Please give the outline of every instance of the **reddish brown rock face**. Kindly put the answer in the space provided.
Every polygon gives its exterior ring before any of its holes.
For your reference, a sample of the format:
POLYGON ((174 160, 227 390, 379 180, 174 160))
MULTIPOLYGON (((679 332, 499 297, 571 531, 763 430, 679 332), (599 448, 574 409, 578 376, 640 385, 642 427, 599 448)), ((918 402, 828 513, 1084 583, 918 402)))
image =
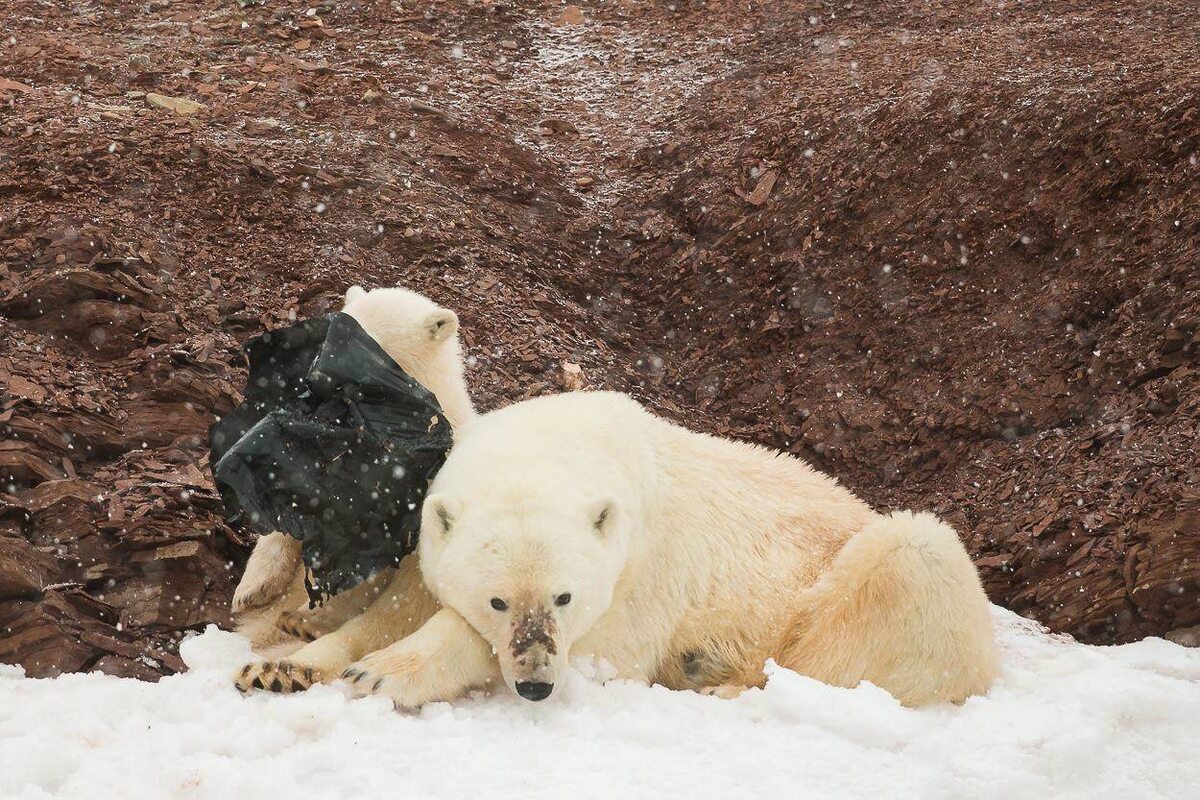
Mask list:
POLYGON ((305 16, 306 5, 110 1, 101 20, 60 4, 8 0, 0 11, 0 502, 0 657, 35 674, 94 669, 149 677, 181 667, 173 649, 182 632, 225 618, 248 543, 224 525, 204 460, 206 425, 234 405, 245 376, 239 344, 252 333, 335 308, 346 286, 403 283, 460 312, 470 364, 467 379, 483 409, 586 382, 589 387, 630 391, 662 414, 699 429, 779 447, 813 461, 880 507, 933 509, 957 525, 978 563, 991 599, 1088 641, 1117 642, 1200 624, 1200 284, 1200 226, 1195 199, 1200 139, 1192 59, 1197 33, 1191 0, 1166 0, 1144 15, 1115 0, 1014 5, 1001 15, 976 2, 839 6, 747 3, 585 5, 582 25, 558 3, 448 3, 402 19, 386 4, 305 16), (189 116, 145 101, 149 92, 204 105, 189 116))

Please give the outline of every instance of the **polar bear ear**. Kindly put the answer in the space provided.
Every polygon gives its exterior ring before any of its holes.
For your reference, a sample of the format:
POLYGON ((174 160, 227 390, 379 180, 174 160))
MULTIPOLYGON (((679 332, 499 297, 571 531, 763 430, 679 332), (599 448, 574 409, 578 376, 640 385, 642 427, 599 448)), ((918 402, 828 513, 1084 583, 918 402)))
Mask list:
POLYGON ((348 288, 345 294, 344 303, 348 304, 365 296, 366 292, 361 286, 355 285, 348 288))
POLYGON ((590 511, 590 517, 594 529, 601 538, 606 538, 612 535, 617 527, 619 510, 614 499, 606 497, 593 502, 590 511))
POLYGON ((431 495, 425 498, 422 510, 422 520, 421 531, 423 535, 431 534, 437 536, 444 537, 448 535, 454 523, 455 515, 447 498, 441 495, 431 495))
POLYGON ((447 340, 458 331, 458 319, 455 313, 447 309, 440 308, 430 313, 425 319, 424 325, 430 339, 439 342, 447 340))

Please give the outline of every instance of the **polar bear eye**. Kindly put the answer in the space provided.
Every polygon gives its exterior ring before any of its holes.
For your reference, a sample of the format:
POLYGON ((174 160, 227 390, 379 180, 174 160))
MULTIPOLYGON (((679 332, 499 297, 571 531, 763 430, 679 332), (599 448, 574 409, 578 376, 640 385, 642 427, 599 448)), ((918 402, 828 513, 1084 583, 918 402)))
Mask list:
POLYGON ((555 599, 555 604, 558 606, 564 606, 568 605, 571 601, 572 597, 570 593, 563 593, 558 595, 555 599))
POLYGON ((493 597, 490 602, 492 608, 498 611, 506 611, 508 607, 506 603, 502 599, 493 597))

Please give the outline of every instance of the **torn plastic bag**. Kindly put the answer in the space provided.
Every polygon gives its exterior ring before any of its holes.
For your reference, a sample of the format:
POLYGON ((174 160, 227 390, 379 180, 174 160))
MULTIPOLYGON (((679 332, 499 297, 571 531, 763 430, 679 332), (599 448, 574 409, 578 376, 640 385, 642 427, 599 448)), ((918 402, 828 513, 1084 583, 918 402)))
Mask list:
POLYGON ((264 532, 280 530, 302 541, 303 558, 310 570, 309 594, 312 602, 355 585, 383 568, 395 566, 416 547, 423 497, 452 444, 452 431, 433 394, 404 372, 352 316, 334 313, 261 335, 245 345, 250 367, 244 402, 209 428, 213 475, 230 523, 244 523, 264 532))

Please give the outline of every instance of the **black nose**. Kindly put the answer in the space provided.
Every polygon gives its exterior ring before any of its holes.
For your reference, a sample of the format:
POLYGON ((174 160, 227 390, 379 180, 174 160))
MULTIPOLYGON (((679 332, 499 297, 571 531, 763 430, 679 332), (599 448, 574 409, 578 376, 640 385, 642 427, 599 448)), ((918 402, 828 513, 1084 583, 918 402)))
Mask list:
POLYGON ((519 695, 527 700, 536 701, 540 701, 549 697, 553 690, 553 684, 542 682, 516 682, 516 690, 519 695))

